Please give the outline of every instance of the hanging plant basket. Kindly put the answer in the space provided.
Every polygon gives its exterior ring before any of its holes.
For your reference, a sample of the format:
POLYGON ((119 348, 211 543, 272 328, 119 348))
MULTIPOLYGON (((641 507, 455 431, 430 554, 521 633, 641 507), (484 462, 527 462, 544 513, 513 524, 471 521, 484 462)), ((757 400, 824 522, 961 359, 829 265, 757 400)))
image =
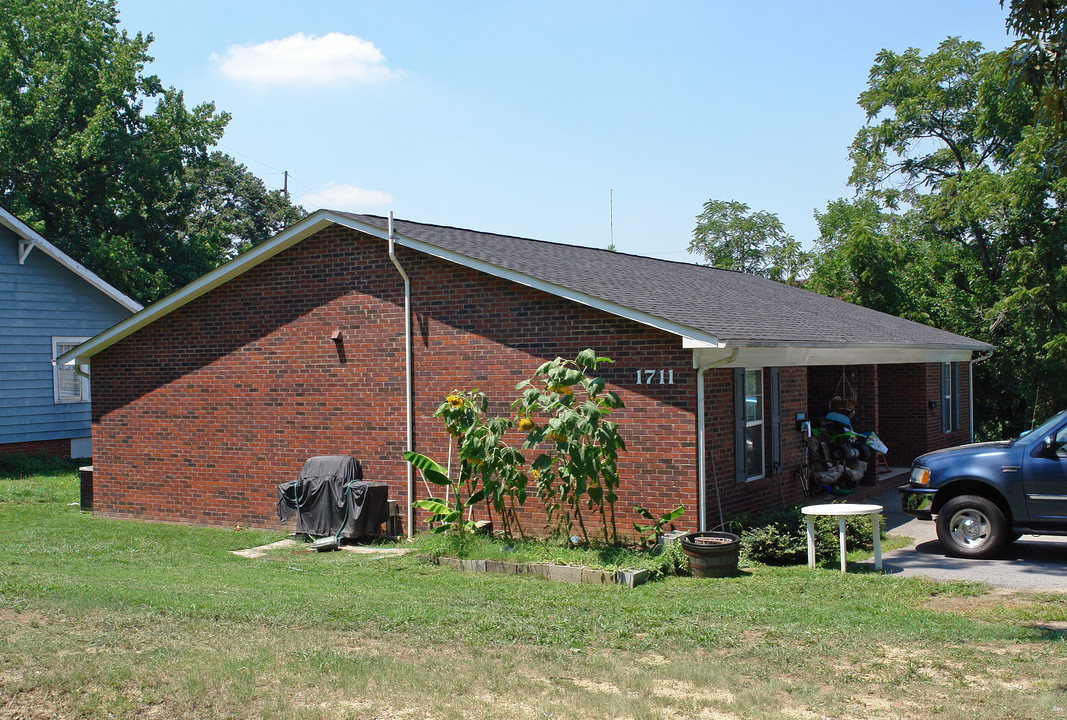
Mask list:
POLYGON ((737 574, 740 545, 739 535, 725 532, 709 531, 689 533, 679 539, 683 552, 688 558, 693 575, 700 578, 725 577, 737 574))

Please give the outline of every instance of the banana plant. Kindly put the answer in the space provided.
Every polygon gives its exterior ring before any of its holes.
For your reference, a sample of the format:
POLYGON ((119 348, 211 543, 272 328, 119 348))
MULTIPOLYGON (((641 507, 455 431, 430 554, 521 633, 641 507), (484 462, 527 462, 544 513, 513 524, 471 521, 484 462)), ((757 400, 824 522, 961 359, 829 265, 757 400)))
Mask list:
POLYGON ((634 529, 641 534, 644 544, 648 546, 654 545, 663 533, 665 527, 681 516, 684 512, 684 506, 680 504, 674 509, 662 514, 657 518, 648 510, 639 505, 634 505, 634 511, 644 519, 652 522, 648 525, 633 523, 634 529))
POLYGON ((450 488, 454 504, 450 505, 447 501, 437 498, 430 498, 418 500, 412 503, 413 507, 426 510, 431 514, 426 521, 434 526, 432 532, 446 532, 451 529, 460 534, 473 529, 473 523, 464 519, 465 512, 469 507, 483 501, 485 494, 485 488, 479 489, 464 497, 462 482, 451 478, 445 468, 426 456, 412 451, 405 451, 403 455, 422 475, 427 481, 441 487, 450 488))

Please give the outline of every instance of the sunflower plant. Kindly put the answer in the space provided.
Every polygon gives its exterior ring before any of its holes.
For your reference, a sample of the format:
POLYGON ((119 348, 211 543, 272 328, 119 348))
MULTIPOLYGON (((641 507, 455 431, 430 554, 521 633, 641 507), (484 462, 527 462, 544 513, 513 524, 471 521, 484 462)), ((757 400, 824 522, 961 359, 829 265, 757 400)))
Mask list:
POLYGON ((512 534, 512 522, 523 535, 515 505, 525 503, 528 478, 522 470, 526 463, 521 451, 507 445, 503 437, 516 424, 507 418, 486 417, 488 402, 483 393, 454 391, 439 406, 434 416, 441 419, 447 432, 457 445, 459 458, 458 474, 453 478, 450 471, 429 458, 416 452, 405 452, 404 457, 416 467, 427 481, 445 489, 444 498, 433 497, 413 502, 413 506, 431 512, 427 522, 435 525, 434 532, 454 531, 460 533, 473 530, 472 507, 484 501, 491 520, 494 509, 499 514, 505 534, 512 534))
POLYGON ((590 541, 583 507, 601 520, 605 543, 619 543, 614 505, 618 497, 618 453, 626 448, 616 423, 607 418, 612 412, 625 406, 618 395, 606 389, 606 381, 601 377, 590 377, 587 373, 595 372, 600 364, 613 362, 609 358, 597 356, 593 349, 586 349, 570 360, 559 357, 540 366, 532 377, 516 386, 523 394, 513 405, 519 414, 518 427, 527 433, 523 448, 545 448, 532 464, 539 496, 546 506, 549 523, 556 522, 558 533, 569 536, 577 525, 585 542, 590 541))

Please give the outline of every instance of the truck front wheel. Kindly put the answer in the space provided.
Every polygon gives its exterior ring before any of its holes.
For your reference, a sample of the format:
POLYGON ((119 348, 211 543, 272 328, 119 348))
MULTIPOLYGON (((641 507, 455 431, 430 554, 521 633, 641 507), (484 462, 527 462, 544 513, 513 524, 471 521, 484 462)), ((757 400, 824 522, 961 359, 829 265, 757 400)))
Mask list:
POLYGON ((968 558, 985 558, 995 556, 1009 540, 1007 523, 1003 513, 997 505, 984 497, 971 495, 962 495, 947 502, 938 513, 936 525, 938 537, 949 555, 968 558))

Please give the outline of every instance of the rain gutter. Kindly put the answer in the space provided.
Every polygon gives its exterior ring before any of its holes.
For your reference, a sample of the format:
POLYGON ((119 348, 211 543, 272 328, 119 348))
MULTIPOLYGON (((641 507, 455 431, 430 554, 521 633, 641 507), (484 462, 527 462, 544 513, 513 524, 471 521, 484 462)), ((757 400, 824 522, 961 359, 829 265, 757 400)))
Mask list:
MULTIPOLYGON (((413 394, 412 350, 411 306, 411 284, 408 276, 395 254, 395 240, 393 224, 393 214, 391 210, 388 217, 388 250, 390 259, 398 271, 404 283, 405 343, 405 384, 406 406, 406 451, 414 451, 413 439, 414 423, 413 394)), ((407 511, 406 518, 407 536, 409 541, 413 539, 414 515, 413 507, 415 483, 414 466, 408 461, 407 466, 407 511)))
MULTIPOLYGON (((735 347, 728 356, 721 358, 699 367, 697 371, 697 435, 698 457, 698 500, 699 508, 698 531, 706 531, 705 507, 706 503, 706 466, 707 462, 705 406, 704 397, 704 375, 707 371, 730 363, 737 357, 739 348, 735 347)), ((723 512, 720 499, 717 474, 713 470, 716 499, 720 517, 720 525, 723 525, 723 512)), ((712 459, 714 469, 714 453, 712 459)))

